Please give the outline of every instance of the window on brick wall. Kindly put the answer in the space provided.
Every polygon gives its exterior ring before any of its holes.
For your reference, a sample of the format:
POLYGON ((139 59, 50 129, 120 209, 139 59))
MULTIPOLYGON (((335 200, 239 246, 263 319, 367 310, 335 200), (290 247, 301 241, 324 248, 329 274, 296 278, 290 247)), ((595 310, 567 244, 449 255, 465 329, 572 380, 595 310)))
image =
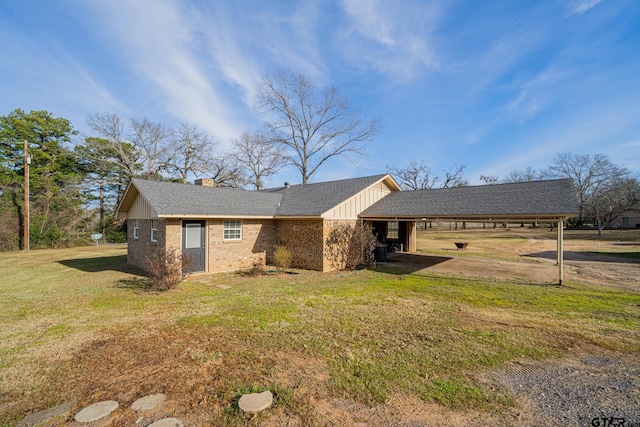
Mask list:
POLYGON ((223 240, 242 240, 242 220, 225 220, 223 228, 223 240))
POLYGON ((137 220, 133 220, 133 237, 134 239, 138 239, 139 235, 138 234, 138 222, 137 220))
POLYGON ((628 227, 630 224, 629 217, 622 217, 622 226, 624 227, 628 227))
POLYGON ((153 242, 157 242, 157 221, 156 219, 152 219, 151 222, 151 241, 153 242))

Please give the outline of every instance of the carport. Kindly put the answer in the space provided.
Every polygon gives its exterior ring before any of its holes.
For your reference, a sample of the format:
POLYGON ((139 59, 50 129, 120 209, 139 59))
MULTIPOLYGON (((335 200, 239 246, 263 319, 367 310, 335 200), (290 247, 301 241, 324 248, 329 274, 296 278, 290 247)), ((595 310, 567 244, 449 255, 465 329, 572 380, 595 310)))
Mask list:
POLYGON ((417 222, 450 222, 531 222, 553 224, 557 229, 557 258, 559 285, 563 280, 564 261, 563 252, 563 235, 564 223, 568 218, 578 216, 578 203, 572 180, 568 179, 551 180, 516 183, 396 192, 390 194, 368 208, 359 215, 362 220, 373 222, 398 222, 404 231, 403 242, 407 252, 416 253, 417 222))

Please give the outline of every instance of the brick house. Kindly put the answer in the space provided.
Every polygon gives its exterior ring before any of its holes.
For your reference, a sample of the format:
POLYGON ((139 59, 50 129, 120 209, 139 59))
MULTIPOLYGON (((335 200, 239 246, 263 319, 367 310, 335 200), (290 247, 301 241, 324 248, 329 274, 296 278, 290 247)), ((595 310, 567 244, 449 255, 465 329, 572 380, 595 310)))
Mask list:
POLYGON ((389 174, 304 185, 295 185, 255 192, 214 187, 212 180, 196 180, 195 185, 134 179, 130 183, 117 210, 119 216, 128 219, 128 263, 144 268, 144 260, 157 252, 173 248, 181 250, 193 258, 192 270, 213 273, 252 268, 255 263, 264 264, 270 261, 277 244, 286 246, 293 255, 292 266, 328 272, 333 268, 325 256, 324 243, 332 227, 338 222, 356 223, 361 212, 390 193, 401 189, 389 174))
MULTIPOLYGON (((355 224, 359 221, 369 222, 382 240, 392 235, 407 252, 416 252, 416 225, 418 221, 442 220, 449 221, 493 221, 552 222, 561 225, 564 220, 577 214, 577 198, 571 181, 567 179, 430 190, 403 191, 389 174, 302 185, 292 185, 260 191, 251 191, 214 187, 212 180, 196 180, 195 185, 134 179, 129 184, 117 209, 117 214, 128 221, 128 262, 143 268, 145 259, 160 251, 176 249, 193 258, 192 271, 213 273, 246 269, 269 262, 277 245, 283 245, 291 251, 293 266, 322 271, 331 271, 334 265, 325 257, 325 242, 331 230, 339 223, 355 224)), ((558 240, 561 254, 562 235, 559 231, 558 240)))

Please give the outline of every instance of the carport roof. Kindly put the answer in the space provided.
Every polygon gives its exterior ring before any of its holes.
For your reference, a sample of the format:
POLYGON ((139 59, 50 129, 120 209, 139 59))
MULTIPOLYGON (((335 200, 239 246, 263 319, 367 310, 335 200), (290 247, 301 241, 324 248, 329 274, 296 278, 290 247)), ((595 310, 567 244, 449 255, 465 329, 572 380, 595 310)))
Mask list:
POLYGON ((366 219, 417 219, 502 220, 510 219, 517 220, 550 220, 567 218, 577 215, 578 205, 576 193, 571 179, 550 180, 503 184, 395 192, 388 195, 362 212, 360 216, 366 219))

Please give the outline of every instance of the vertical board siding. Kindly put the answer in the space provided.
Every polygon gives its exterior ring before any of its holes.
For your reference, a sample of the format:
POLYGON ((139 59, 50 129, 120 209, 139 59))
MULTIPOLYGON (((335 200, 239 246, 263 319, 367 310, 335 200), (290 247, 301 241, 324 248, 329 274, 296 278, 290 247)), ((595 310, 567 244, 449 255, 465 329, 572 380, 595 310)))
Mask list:
POLYGON ((127 219, 145 219, 158 218, 157 214, 146 201, 142 196, 138 195, 135 199, 130 208, 127 214, 127 219))
POLYGON ((336 219, 353 220, 357 219, 360 213, 390 193, 394 190, 383 181, 364 190, 325 213, 321 216, 326 219, 336 219))

